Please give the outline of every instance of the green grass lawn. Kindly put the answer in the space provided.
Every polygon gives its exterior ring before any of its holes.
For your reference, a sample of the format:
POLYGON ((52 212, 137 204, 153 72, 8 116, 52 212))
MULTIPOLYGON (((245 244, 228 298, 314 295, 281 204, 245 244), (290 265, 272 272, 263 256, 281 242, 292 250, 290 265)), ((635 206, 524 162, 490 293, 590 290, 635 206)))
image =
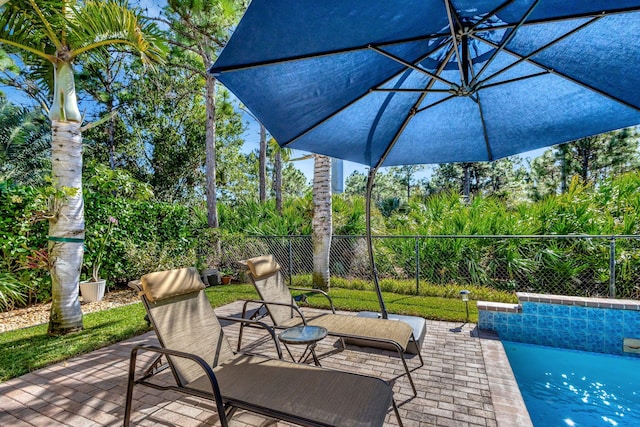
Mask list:
MULTIPOLYGON (((149 330, 144 319, 145 312, 141 302, 129 305, 84 315, 84 331, 60 337, 48 337, 46 324, 0 334, 0 381, 5 381, 49 365, 123 340, 143 333, 149 330)), ((466 316, 464 303, 458 298, 429 297, 406 295, 384 292, 384 297, 389 313, 415 315, 431 319, 463 322, 466 316)), ((369 291, 333 288, 330 293, 336 309, 355 311, 380 311, 375 292, 369 291)), ((205 291, 214 308, 237 300, 250 299, 258 299, 253 286, 240 284, 211 287, 205 291)), ((311 307, 328 308, 328 304, 323 296, 309 295, 308 302, 311 307)), ((477 321, 477 310, 474 302, 469 303, 469 315, 472 322, 477 321)))

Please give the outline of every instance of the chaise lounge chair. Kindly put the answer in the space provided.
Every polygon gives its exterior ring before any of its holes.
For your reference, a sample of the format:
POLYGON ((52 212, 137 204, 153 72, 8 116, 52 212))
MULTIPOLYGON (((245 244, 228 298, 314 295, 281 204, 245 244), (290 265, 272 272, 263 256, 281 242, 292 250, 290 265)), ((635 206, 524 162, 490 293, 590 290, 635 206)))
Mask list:
MULTIPOLYGON (((411 342, 415 351, 419 355, 420 367, 424 365, 420 350, 413 335, 413 328, 404 322, 396 320, 382 319, 336 314, 332 301, 328 294, 320 290, 304 288, 288 288, 280 271, 280 266, 272 255, 266 255, 245 260, 238 263, 247 269, 247 274, 254 285, 261 299, 245 301, 243 308, 243 318, 255 319, 259 316, 260 310, 255 311, 251 318, 248 314, 248 304, 255 303, 264 306, 275 327, 279 329, 286 329, 294 326, 305 325, 311 325, 323 327, 328 330, 328 335, 340 338, 356 345, 388 349, 397 352, 402 362, 415 396, 417 392, 404 355, 411 342), (323 294, 330 302, 332 313, 312 317, 304 315, 296 303, 290 290, 319 293, 323 294)), ((243 329, 246 324, 241 324, 238 342, 238 352, 241 347, 243 329)))
MULTIPOLYGON (((204 287, 195 268, 189 268, 153 273, 143 276, 139 285, 142 300, 161 346, 136 346, 131 353, 126 400, 124 426, 130 425, 134 385, 143 385, 162 390, 172 390, 214 401, 222 427, 227 427, 234 412, 239 408, 268 417, 306 426, 382 426, 389 408, 393 408, 399 424, 402 425, 391 387, 381 379, 350 373, 331 370, 253 355, 234 354, 217 319, 233 320, 237 319, 216 316, 204 292, 204 287), (176 382, 176 386, 153 382, 153 376, 158 370, 148 371, 136 380, 136 363, 138 352, 152 352, 166 359, 176 382)), ((279 344, 270 328, 274 343, 279 351, 279 344)))

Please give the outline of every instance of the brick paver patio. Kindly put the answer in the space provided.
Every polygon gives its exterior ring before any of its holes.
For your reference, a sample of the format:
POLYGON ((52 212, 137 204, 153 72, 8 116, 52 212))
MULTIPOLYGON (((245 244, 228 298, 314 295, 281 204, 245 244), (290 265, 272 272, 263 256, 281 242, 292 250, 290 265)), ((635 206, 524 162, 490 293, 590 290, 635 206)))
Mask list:
MULTIPOLYGON (((500 342, 490 335, 478 334, 473 323, 465 325, 427 320, 427 333, 422 350, 425 366, 419 368, 417 356, 409 355, 408 361, 419 395, 414 397, 402 366, 395 352, 352 346, 342 351, 338 340, 329 337, 319 343, 316 350, 324 367, 377 376, 391 383, 404 425, 408 427, 441 426, 531 426, 530 420, 500 342)), ((0 384, 0 426, 122 426, 130 349, 136 344, 157 344, 155 334, 150 332, 143 335, 43 369, 0 384)), ((136 387, 134 391, 134 409, 131 425, 148 426, 183 426, 218 425, 212 402, 171 392, 163 392, 145 387, 136 387)), ((274 348, 264 332, 249 328, 243 340, 244 350, 275 356, 274 348)), ((235 426, 286 426, 290 424, 266 419, 250 413, 238 411, 231 422, 235 426)), ((237 302, 215 309, 219 315, 238 316, 241 310, 241 303, 237 302)), ((224 328, 233 345, 237 342, 238 326, 232 323, 224 328)), ((389 412, 385 426, 397 425, 395 416, 389 412)), ((291 347, 292 352, 301 354, 304 347, 291 347)), ((149 358, 141 357, 139 363, 141 369, 149 358)), ((172 379, 168 372, 159 375, 168 381, 172 379)))

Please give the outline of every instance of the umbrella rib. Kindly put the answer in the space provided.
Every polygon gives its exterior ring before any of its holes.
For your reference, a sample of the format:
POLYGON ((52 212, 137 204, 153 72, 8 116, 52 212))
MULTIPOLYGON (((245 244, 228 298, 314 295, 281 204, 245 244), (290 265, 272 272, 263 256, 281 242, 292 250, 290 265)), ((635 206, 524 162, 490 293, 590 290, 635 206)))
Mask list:
MULTIPOLYGON (((525 56, 522 56, 515 62, 498 71, 486 78, 480 83, 484 85, 483 83, 492 79, 534 56, 543 51, 565 39, 586 27, 594 23, 602 18, 604 16, 598 16, 566 33, 560 37, 544 45, 525 56)), ((473 38, 481 42, 487 42, 482 38, 475 35, 474 34, 473 38)))
MULTIPOLYGON (((410 121, 418 112, 418 107, 427 95, 428 90, 435 84, 435 79, 431 79, 425 88, 425 92, 420 95, 405 118, 402 124, 391 140, 389 144, 378 161, 374 168, 374 175, 384 162, 406 127, 410 121)), ((436 72, 438 74, 443 71, 452 55, 452 51, 449 51, 445 60, 441 63, 436 72)))
POLYGON ((469 86, 473 86, 478 83, 478 79, 496 58, 500 53, 513 38, 516 34, 518 29, 522 26, 525 21, 531 14, 539 4, 540 0, 535 0, 517 24, 500 44, 500 46, 495 50, 491 56, 485 63, 481 69, 473 79, 469 86))
POLYGON ((470 30, 473 33, 478 27, 479 26, 483 24, 489 19, 494 16, 499 12, 514 2, 516 0, 508 0, 503 3, 490 12, 486 14, 483 18, 473 25, 470 30))
POLYGON ((465 73, 463 69, 463 60, 461 59, 461 55, 459 51, 459 46, 456 31, 456 26, 453 21, 454 21, 454 17, 459 26, 461 27, 459 19, 453 12, 452 7, 450 0, 446 0, 444 1, 447 14, 452 41, 454 49, 456 55, 458 68, 460 73, 461 81, 466 85, 465 73))
MULTIPOLYGON (((536 25, 564 21, 575 19, 602 17, 611 15, 631 13, 636 12, 640 12, 640 6, 633 6, 635 7, 619 8, 606 10, 602 10, 595 12, 587 12, 575 14, 550 17, 532 20, 525 22, 523 26, 536 25)), ((506 29, 514 27, 517 24, 511 24, 507 23, 507 24, 491 26, 490 28, 483 29, 479 29, 476 31, 481 31, 490 30, 490 31, 506 29)))
POLYGON ((397 40, 363 45, 340 49, 331 50, 307 54, 297 55, 276 59, 252 62, 244 64, 233 65, 216 67, 212 66, 209 71, 215 76, 228 72, 237 71, 265 66, 316 58, 321 57, 354 52, 368 50, 373 46, 378 48, 382 47, 415 42, 446 37, 450 35, 449 33, 438 33, 420 36, 397 40))
MULTIPOLYGON (((417 110, 416 113, 419 113, 432 108, 453 98, 457 96, 458 95, 452 95, 435 102, 417 110)), ((429 90, 428 92, 434 92, 433 90, 429 90)))
POLYGON ((450 89, 424 89, 396 88, 398 89, 390 88, 376 88, 371 90, 374 92, 401 92, 422 93, 426 92, 433 93, 451 93, 450 89))
MULTIPOLYGON (((637 106, 595 87, 552 68, 530 58, 525 59, 520 55, 506 48, 505 47, 504 51, 519 58, 523 58, 527 62, 545 70, 552 74, 556 75, 574 83, 590 90, 637 111, 640 111, 640 106, 637 106)), ((487 40, 482 40, 488 44, 497 47, 495 44, 487 40)))
POLYGON ((477 99, 476 103, 477 103, 479 111, 481 124, 482 125, 483 135, 487 152, 488 161, 494 161, 493 156, 489 139, 485 120, 481 101, 479 93, 476 93, 477 99))
MULTIPOLYGON (((410 68, 414 70, 424 74, 445 84, 453 88, 457 87, 456 84, 445 79, 434 73, 432 73, 426 70, 408 62, 374 46, 371 46, 370 49, 382 55, 399 63, 407 68, 410 68)), ((447 45, 443 44, 439 49, 434 50, 424 57, 423 57, 416 63, 420 62, 431 55, 441 48, 447 45)))
POLYGON ((485 85, 482 85, 479 89, 485 89, 512 83, 528 79, 550 74, 550 72, 546 70, 538 73, 532 74, 511 79, 485 85))

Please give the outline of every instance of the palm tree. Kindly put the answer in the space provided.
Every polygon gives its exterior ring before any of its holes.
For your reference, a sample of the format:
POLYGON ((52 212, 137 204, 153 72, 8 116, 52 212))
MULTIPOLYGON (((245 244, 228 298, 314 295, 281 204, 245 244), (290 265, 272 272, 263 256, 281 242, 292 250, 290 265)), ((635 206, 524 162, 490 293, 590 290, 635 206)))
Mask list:
POLYGON ((82 193, 82 117, 78 108, 75 88, 74 63, 80 55, 103 55, 111 49, 138 53, 145 64, 151 65, 162 61, 164 46, 159 29, 127 7, 124 0, 95 1, 51 0, 6 0, 0 3, 0 43, 8 52, 17 54, 30 72, 49 87, 53 98, 49 113, 52 131, 52 178, 57 194, 52 202, 49 223, 49 263, 52 282, 52 303, 48 334, 59 335, 83 329, 82 313, 78 299, 79 278, 83 260, 84 224, 84 209, 82 193))
POLYGON ((315 154, 314 159, 313 198, 312 238, 313 246, 313 285, 318 288, 328 290, 330 286, 330 275, 329 266, 332 231, 331 168, 331 158, 326 156, 315 154))

